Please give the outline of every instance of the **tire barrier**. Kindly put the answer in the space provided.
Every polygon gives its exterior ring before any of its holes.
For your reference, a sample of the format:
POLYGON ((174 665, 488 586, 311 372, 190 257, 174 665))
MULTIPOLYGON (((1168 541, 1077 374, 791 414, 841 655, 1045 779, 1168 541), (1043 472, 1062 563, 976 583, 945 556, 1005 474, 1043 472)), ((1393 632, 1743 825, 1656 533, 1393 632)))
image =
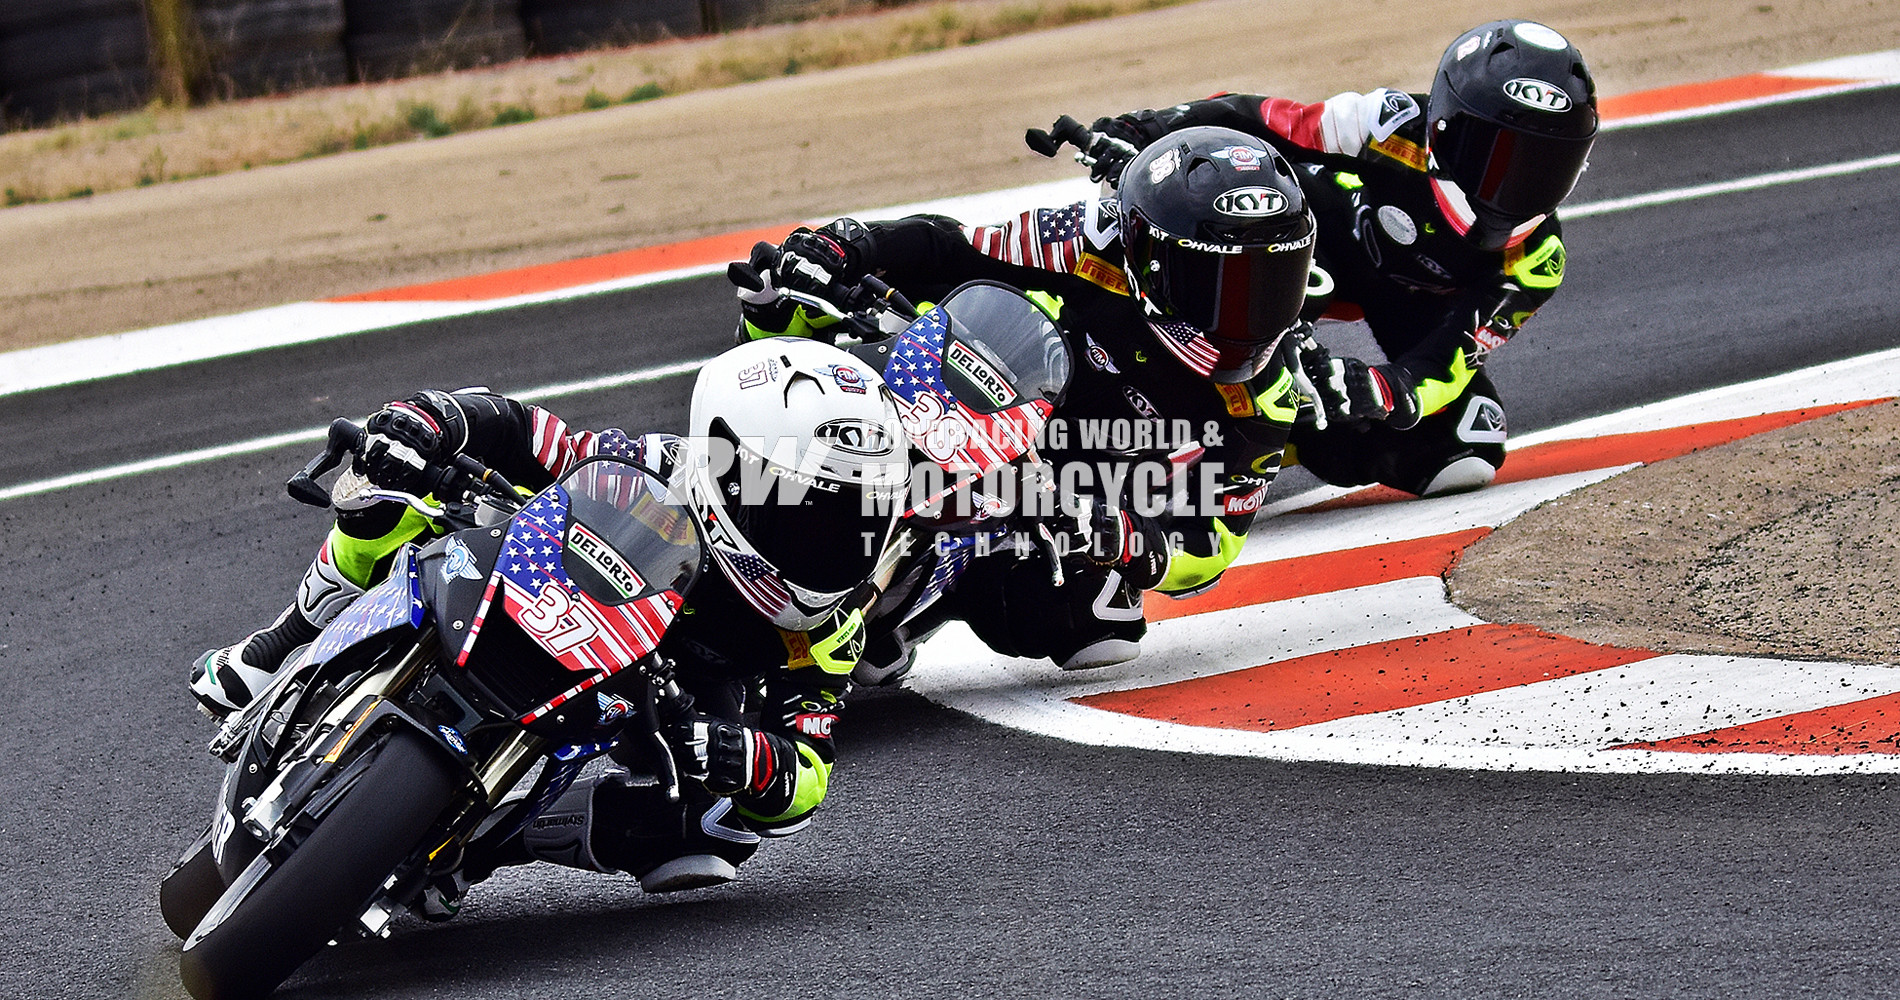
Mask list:
POLYGON ((519 14, 519 0, 343 0, 344 26, 343 42, 352 81, 370 81, 497 63, 521 58, 525 53, 525 38, 519 14))
MULTIPOLYGON (((796 20, 837 9, 836 0, 191 0, 170 6, 165 57, 165 96, 226 99, 355 81, 371 81, 511 61, 529 53, 550 54, 708 34, 778 21, 796 20)), ((145 0, 0 0, 0 113, 13 124, 42 125, 63 116, 104 113, 137 106, 154 96, 154 53, 145 0)), ((897 5, 905 0, 881 0, 877 6, 897 5)))
POLYGON ((0 106, 9 120, 26 124, 43 124, 59 117, 121 110, 144 102, 149 86, 147 26, 141 0, 7 0, 0 4, 0 106))
POLYGON ((343 0, 194 0, 193 10, 206 57, 207 75, 195 89, 199 95, 226 99, 343 83, 349 76, 343 41, 345 21, 343 0))
POLYGON ((630 45, 668 38, 693 36, 702 33, 702 0, 520 0, 520 12, 530 52, 543 55, 579 51, 606 46, 630 45))

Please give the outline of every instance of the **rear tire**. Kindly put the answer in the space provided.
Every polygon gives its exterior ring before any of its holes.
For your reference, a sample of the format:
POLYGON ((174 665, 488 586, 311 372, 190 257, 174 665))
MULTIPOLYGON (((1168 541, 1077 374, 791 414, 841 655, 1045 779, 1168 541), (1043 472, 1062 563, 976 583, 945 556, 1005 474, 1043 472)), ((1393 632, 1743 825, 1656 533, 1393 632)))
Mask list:
POLYGON ((159 893, 161 912, 168 927, 182 940, 187 939, 198 924, 227 889, 212 849, 212 831, 207 829, 184 854, 161 882, 159 893))
MULTIPOLYGON (((420 840, 466 784, 466 773, 421 734, 399 727, 355 785, 349 789, 296 850, 266 874, 212 928, 202 929, 185 943, 180 964, 183 983, 197 1000, 248 1000, 265 996, 359 915, 391 873, 416 849, 420 840)), ((244 893, 242 879, 229 892, 244 893)))

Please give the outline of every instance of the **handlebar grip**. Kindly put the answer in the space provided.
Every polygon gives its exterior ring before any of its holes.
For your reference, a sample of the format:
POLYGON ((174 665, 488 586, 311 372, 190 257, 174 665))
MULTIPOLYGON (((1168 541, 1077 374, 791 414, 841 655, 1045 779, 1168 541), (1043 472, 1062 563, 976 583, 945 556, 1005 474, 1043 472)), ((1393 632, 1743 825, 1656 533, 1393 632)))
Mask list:
POLYGON ((286 482, 286 489, 291 497, 301 503, 320 508, 328 508, 331 504, 331 494, 315 481, 316 477, 326 474, 337 467, 345 454, 356 454, 362 449, 365 431, 346 418, 338 418, 329 426, 325 449, 286 482))
POLYGON ((754 293, 764 290, 764 281, 757 269, 748 262, 736 261, 728 264, 727 275, 729 282, 738 287, 754 293))
POLYGON ((1066 114, 1059 117, 1049 132, 1053 138, 1070 143, 1080 149, 1087 149, 1096 135, 1091 130, 1072 117, 1066 114))
POLYGON ((1026 129, 1024 140, 1027 146, 1034 152, 1043 156, 1052 158, 1058 155, 1060 142, 1047 131, 1035 128, 1026 129))

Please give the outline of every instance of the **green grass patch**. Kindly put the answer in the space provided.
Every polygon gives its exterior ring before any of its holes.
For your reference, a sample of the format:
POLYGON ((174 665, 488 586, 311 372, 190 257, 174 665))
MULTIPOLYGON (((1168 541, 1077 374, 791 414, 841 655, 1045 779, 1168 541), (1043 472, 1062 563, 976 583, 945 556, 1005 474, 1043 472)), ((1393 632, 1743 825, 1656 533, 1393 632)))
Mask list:
POLYGON ((496 127, 533 121, 536 115, 533 109, 519 105, 509 105, 496 109, 490 124, 496 127))

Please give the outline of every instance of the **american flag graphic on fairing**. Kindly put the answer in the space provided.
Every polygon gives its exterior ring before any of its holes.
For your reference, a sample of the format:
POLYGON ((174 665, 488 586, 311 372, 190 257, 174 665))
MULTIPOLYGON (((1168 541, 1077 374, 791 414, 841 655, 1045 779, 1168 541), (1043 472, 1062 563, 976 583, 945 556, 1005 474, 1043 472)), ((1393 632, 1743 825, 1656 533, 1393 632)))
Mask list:
POLYGON ((401 625, 420 626, 425 619, 425 608, 418 595, 413 545, 401 549, 388 577, 352 603, 328 625, 300 658, 297 665, 312 662, 324 662, 359 640, 401 625))
POLYGON ((512 519, 477 619, 484 618, 498 589, 505 610, 540 647, 571 670, 596 673, 602 678, 640 659, 656 647, 683 600, 670 590, 621 604, 602 604, 582 592, 565 570, 563 535, 566 527, 569 500, 565 488, 557 485, 539 496, 512 519))
POLYGON ((941 374, 949 319, 942 308, 932 308, 898 336, 882 374, 888 386, 900 400, 900 414, 905 430, 917 448, 952 472, 971 472, 981 475, 1027 453, 1054 408, 1040 398, 990 414, 978 413, 957 399, 944 382, 941 374))

